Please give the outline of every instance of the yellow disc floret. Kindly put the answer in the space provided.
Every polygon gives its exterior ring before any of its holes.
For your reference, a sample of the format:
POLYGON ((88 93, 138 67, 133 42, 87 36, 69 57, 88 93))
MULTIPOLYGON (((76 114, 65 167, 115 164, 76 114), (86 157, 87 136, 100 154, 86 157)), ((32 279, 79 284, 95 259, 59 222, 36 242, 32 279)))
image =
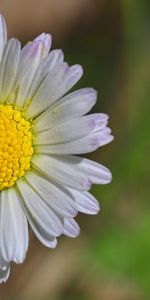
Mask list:
POLYGON ((0 105, 0 190, 3 190, 4 188, 8 188, 14 185, 17 179, 24 176, 25 172, 30 169, 30 163, 33 152, 32 140, 33 138, 31 130, 31 123, 24 118, 23 113, 15 109, 10 105, 0 105))

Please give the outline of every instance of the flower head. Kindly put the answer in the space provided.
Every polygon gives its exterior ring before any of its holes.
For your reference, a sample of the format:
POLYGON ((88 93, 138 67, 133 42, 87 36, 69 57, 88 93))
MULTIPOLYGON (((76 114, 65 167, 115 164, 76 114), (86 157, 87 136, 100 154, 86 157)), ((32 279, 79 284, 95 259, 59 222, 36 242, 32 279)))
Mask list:
POLYGON ((74 218, 79 211, 88 214, 96 214, 99 210, 99 205, 96 199, 88 192, 92 184, 108 184, 111 180, 111 173, 107 168, 97 163, 75 155, 92 152, 99 147, 108 143, 113 139, 111 131, 107 126, 108 115, 101 113, 86 115, 95 104, 97 95, 96 91, 91 88, 84 88, 66 95, 81 77, 83 72, 81 66, 75 65, 70 67, 65 63, 62 51, 58 50, 50 51, 51 43, 51 35, 43 33, 34 40, 26 45, 21 49, 20 42, 16 39, 7 40, 7 32, 5 22, 1 15, 0 20, 0 282, 6 281, 10 272, 10 262, 22 263, 25 257, 28 246, 28 221, 39 240, 46 246, 52 248, 56 247, 57 237, 63 234, 70 237, 76 237, 79 233, 79 227, 74 218))

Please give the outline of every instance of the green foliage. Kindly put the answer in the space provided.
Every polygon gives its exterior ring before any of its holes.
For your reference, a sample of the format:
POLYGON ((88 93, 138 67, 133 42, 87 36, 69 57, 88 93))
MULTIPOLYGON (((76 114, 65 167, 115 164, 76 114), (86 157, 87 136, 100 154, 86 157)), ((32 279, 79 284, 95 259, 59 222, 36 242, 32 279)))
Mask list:
MULTIPOLYGON (((115 145, 117 154, 112 162, 112 167, 114 180, 108 190, 101 193, 107 204, 103 205, 102 215, 106 208, 108 215, 108 219, 102 217, 103 235, 95 236, 91 239, 90 258, 96 266, 98 274, 102 276, 115 277, 133 282, 144 292, 149 296, 150 290, 150 228, 149 177, 150 159, 149 160, 150 141, 149 137, 150 127, 149 119, 150 109, 150 76, 148 76, 150 67, 150 39, 147 40, 147 26, 149 23, 149 12, 146 8, 150 5, 148 1, 122 1, 123 6, 126 54, 127 85, 126 86, 128 106, 127 120, 127 126, 122 127, 122 135, 124 135, 124 141, 121 146, 115 145), (134 211, 130 212, 125 219, 121 219, 120 215, 116 213, 121 203, 127 204, 129 202, 134 211)), ((99 198, 99 190, 96 186, 94 190, 95 195, 99 198)))
POLYGON ((150 287, 149 283, 150 279, 150 265, 149 261, 150 247, 150 215, 145 216, 144 220, 139 224, 134 229, 125 231, 115 227, 110 231, 100 240, 93 242, 92 247, 93 258, 95 262, 100 273, 104 275, 108 274, 115 277, 122 278, 126 278, 127 282, 129 280, 135 281, 144 291, 150 292, 150 287))

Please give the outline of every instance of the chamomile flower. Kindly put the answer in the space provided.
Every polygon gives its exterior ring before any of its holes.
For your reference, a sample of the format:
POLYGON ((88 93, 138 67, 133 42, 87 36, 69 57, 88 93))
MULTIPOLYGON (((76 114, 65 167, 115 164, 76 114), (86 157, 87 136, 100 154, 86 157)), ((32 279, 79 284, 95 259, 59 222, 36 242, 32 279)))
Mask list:
POLYGON ((111 173, 107 168, 93 161, 75 155, 92 152, 99 147, 108 143, 113 139, 111 131, 107 126, 108 115, 101 113, 86 115, 95 104, 97 95, 95 90, 91 88, 84 88, 66 95, 81 77, 83 72, 81 66, 75 65, 70 67, 65 63, 62 51, 58 50, 50 51, 51 43, 51 35, 43 33, 31 42, 27 43, 22 49, 19 41, 14 38, 7 40, 7 32, 5 22, 1 15, 0 20, 0 282, 6 282, 10 272, 10 262, 22 263, 25 257, 28 246, 28 222, 39 240, 46 246, 50 248, 56 247, 57 237, 63 234, 70 237, 75 237, 79 235, 79 227, 74 219, 78 212, 89 214, 96 214, 99 210, 99 205, 96 199, 88 192, 92 184, 108 184, 111 180, 111 173))

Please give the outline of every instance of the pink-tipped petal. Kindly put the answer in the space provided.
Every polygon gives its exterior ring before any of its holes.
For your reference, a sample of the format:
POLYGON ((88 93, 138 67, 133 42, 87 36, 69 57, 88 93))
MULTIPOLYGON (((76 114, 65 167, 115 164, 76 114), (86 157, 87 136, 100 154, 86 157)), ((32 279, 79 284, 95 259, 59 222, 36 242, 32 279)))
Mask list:
POLYGON ((41 34, 37 37, 35 38, 33 42, 35 41, 39 41, 42 42, 43 45, 42 50, 43 58, 47 56, 50 50, 52 42, 52 38, 50 34, 43 33, 41 34))

